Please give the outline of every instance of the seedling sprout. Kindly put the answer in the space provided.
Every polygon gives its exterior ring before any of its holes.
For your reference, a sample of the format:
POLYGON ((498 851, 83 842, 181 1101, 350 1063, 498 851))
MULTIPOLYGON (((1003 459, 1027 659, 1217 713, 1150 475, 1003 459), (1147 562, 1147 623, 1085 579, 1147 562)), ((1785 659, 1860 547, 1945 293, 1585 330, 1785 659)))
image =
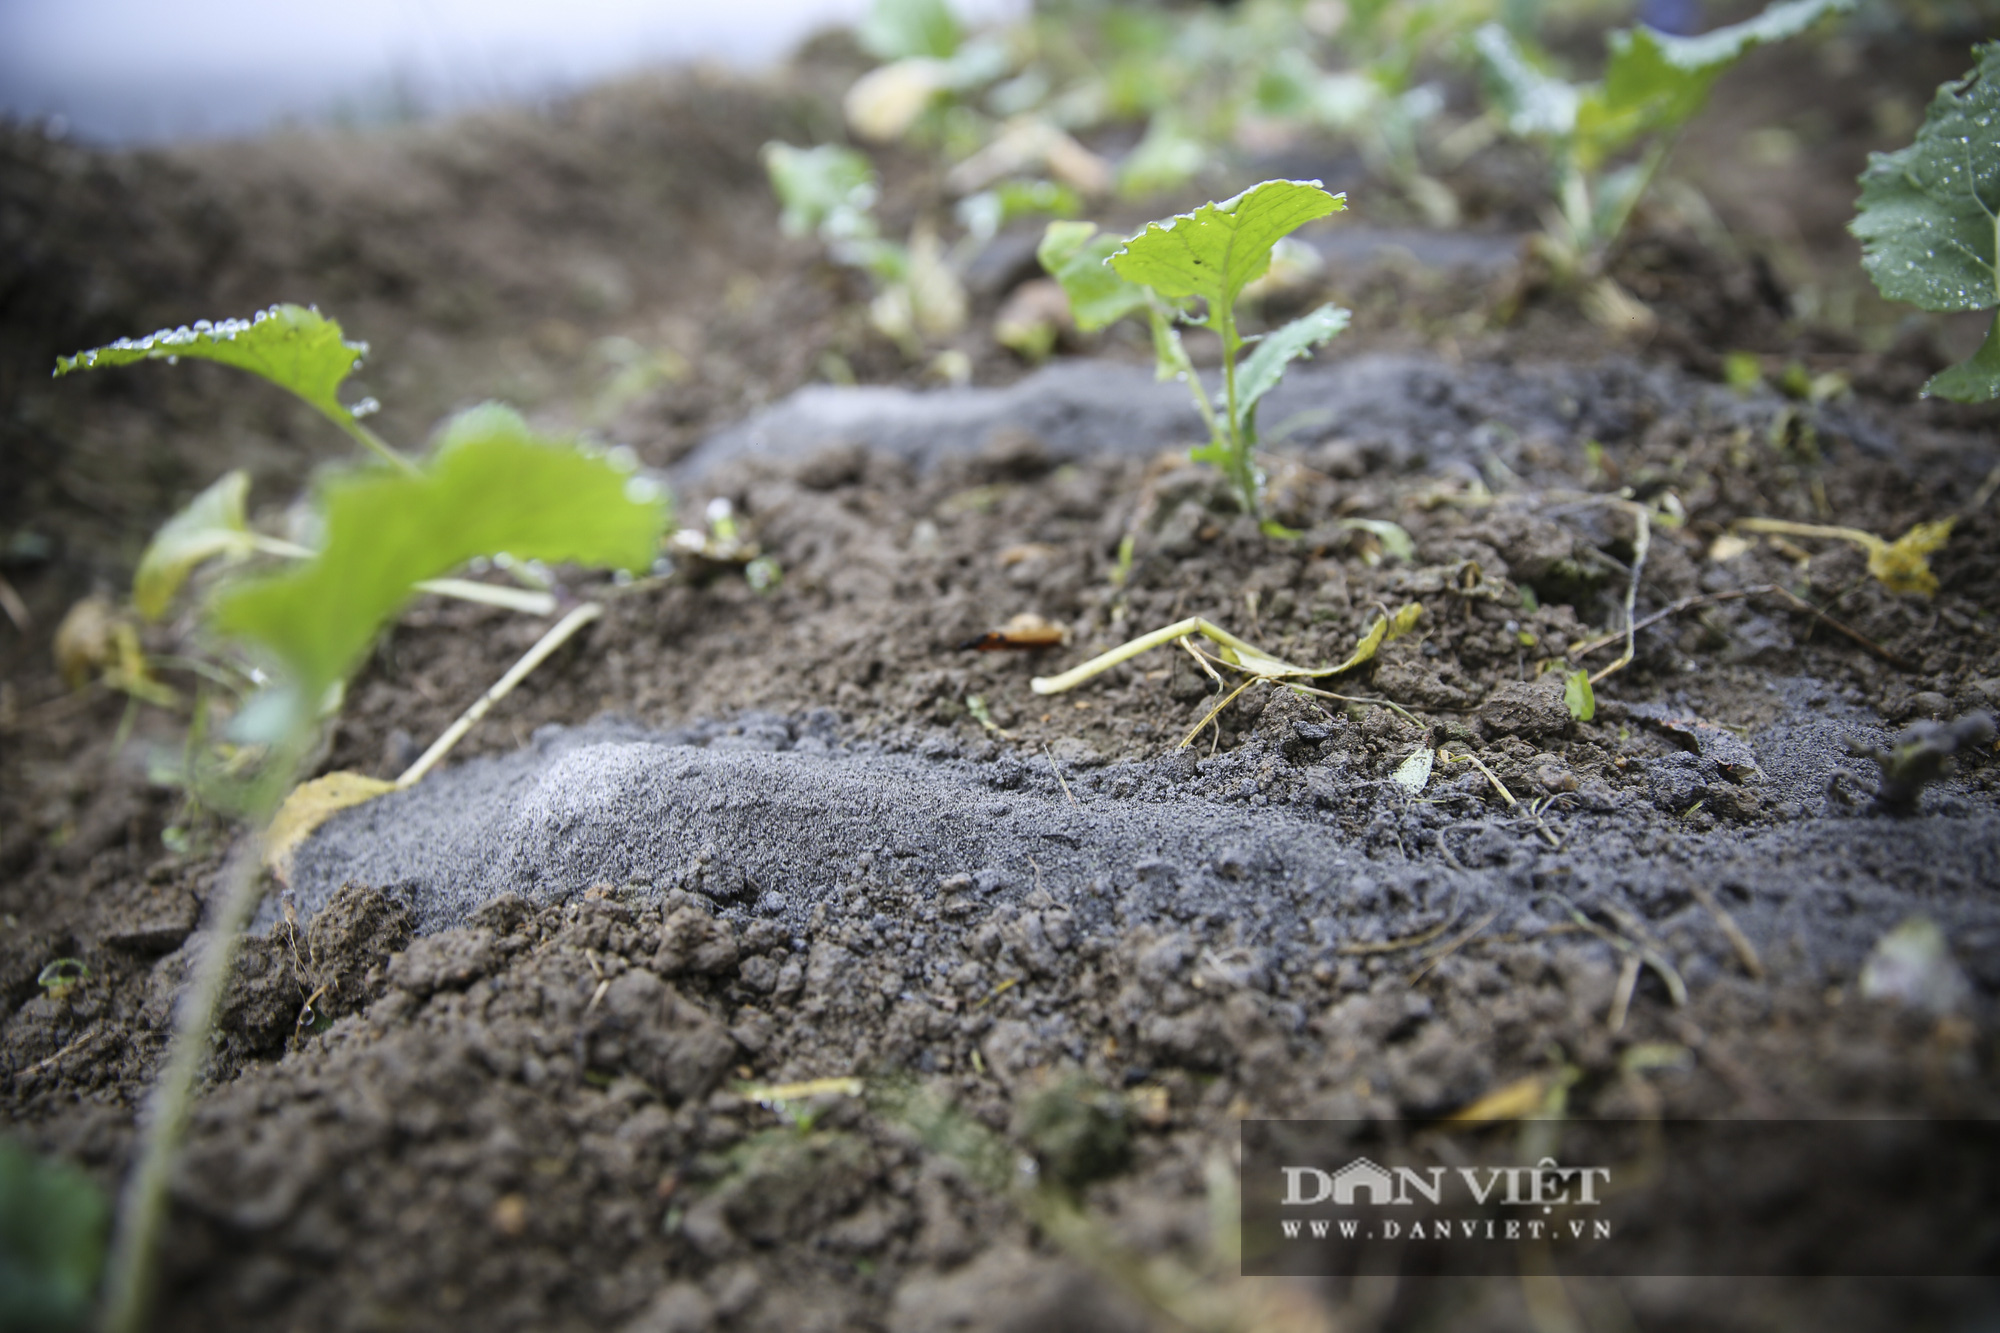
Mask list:
MULTIPOLYGON (((206 322, 61 358, 55 374, 191 355, 249 370, 301 397, 365 447, 380 463, 331 474, 317 488, 323 538, 315 551, 261 538, 244 521, 247 483, 233 474, 214 484, 162 530, 140 565, 133 596, 143 613, 159 615, 195 566, 210 559, 273 555, 293 562, 288 570, 228 577, 202 607, 209 632, 246 650, 258 688, 228 724, 228 738, 256 761, 231 779, 229 795, 253 827, 225 868, 212 922, 215 942, 204 952, 178 1014, 175 1038, 154 1096, 153 1113, 117 1219, 109 1271, 105 1326, 114 1333, 133 1333, 145 1320, 169 1177, 239 937, 256 903, 263 852, 285 831, 272 822, 326 715, 337 708, 345 680, 383 627, 423 585, 480 556, 646 570, 654 560, 666 518, 665 493, 616 459, 536 435, 518 414, 492 403, 461 413, 446 424, 427 459, 413 462, 358 422, 363 406, 343 406, 337 393, 366 350, 314 309, 278 305, 247 321, 206 322)), ((575 614, 559 628, 565 638, 580 622, 575 614)))
POLYGON ((1346 209, 1345 195, 1329 194, 1318 181, 1270 180, 1232 198, 1151 224, 1119 245, 1087 223, 1051 223, 1038 252, 1043 266, 1065 287, 1078 327, 1090 331, 1131 313, 1145 313, 1153 335, 1159 378, 1186 382, 1211 439, 1191 456, 1218 467, 1228 478, 1242 508, 1271 536, 1296 536, 1264 514, 1264 477, 1256 462, 1258 404, 1283 378, 1286 366, 1345 330, 1351 312, 1328 303, 1260 337, 1244 337, 1237 323, 1236 304, 1246 288, 1269 269, 1275 244, 1304 224, 1346 209), (1184 321, 1214 331, 1223 349, 1221 402, 1213 401, 1194 370, 1176 326, 1184 321))

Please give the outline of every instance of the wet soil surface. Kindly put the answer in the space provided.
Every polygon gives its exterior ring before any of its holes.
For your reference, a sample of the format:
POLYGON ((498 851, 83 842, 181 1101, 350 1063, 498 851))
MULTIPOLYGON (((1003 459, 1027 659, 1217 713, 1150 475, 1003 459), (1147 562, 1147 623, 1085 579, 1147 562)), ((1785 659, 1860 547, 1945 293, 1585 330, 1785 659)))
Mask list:
MULTIPOLYGON (((1186 457, 1191 415, 1117 340, 1033 373, 978 345, 976 387, 925 390, 848 321, 840 279, 776 245, 765 201, 747 229, 723 224, 759 192, 753 148, 799 107, 738 89, 694 87, 588 99, 556 126, 502 120, 329 155, 408 183, 539 136, 702 156, 725 200, 647 242, 696 253, 689 291, 555 287, 532 259, 575 239, 492 239, 526 284, 493 298, 525 334, 473 317, 454 351, 421 318, 375 330, 369 314, 407 309, 393 282, 328 308, 425 368, 410 416, 500 388, 476 355, 512 356, 550 421, 597 420, 674 476, 686 514, 724 496, 785 574, 761 594, 727 568, 566 591, 607 608, 418 787, 336 816, 273 887, 230 994, 175 1197, 161 1327, 735 1329, 1552 1328, 1546 1296, 1522 1281, 1241 1280, 1230 1251, 1235 1125, 1247 1115, 1423 1124, 1525 1079, 1563 1087, 1578 1114, 1790 1117, 1994 1114, 2000 951, 2000 764, 1975 745, 1902 816, 1872 810, 1876 767, 1849 747, 2000 707, 2000 529, 1980 484, 2000 458, 1992 414, 1910 401, 1931 356, 1918 341, 1873 354, 1772 314, 1752 266, 1649 232, 1620 272, 1661 317, 1654 341, 1619 344, 1552 296, 1520 301, 1517 265, 1450 292, 1372 243, 1335 287, 1365 314, 1353 344, 1298 372, 1267 405, 1275 513, 1305 536, 1267 540, 1186 457), (1217 684, 1180 648, 1157 648, 1062 696, 1028 684, 1137 634, 1198 614, 1293 662, 1339 662, 1378 615, 1417 602, 1417 627, 1315 697, 1256 684, 1219 712, 1217 684), (1956 515, 1931 598, 1886 591, 1844 541, 1716 541, 1749 515, 1897 533, 1956 515), (1621 629, 1639 536, 1615 490, 1676 497, 1685 525, 1654 524, 1635 599, 1639 617, 1709 595, 1645 629, 1583 723, 1563 703, 1563 650, 1621 629), (1850 376, 1823 402, 1714 384, 1716 324, 1758 350, 1850 376), (1861 981, 1876 942, 1912 915, 1941 926, 1950 951, 1886 994, 1861 981), (608 405, 591 340, 618 335, 675 351, 686 368, 608 405), (963 648, 1022 612, 1046 618, 1068 642, 1028 653, 963 648), (1442 745, 1482 761, 1440 764, 1419 791, 1396 780, 1411 754, 1442 745), (805 385, 829 347, 875 386, 805 385), (1357 519, 1401 524, 1415 549, 1399 557, 1357 519), (854 1078, 785 1100, 754 1086, 854 1078)), ((280 504, 306 464, 306 428, 258 398, 93 508, 150 412, 213 411, 221 380, 178 389, 162 374, 72 401, 24 388, 13 438, 86 450, 30 471, 67 555, 9 566, 44 629, 13 646, 7 683, 0 1095, 15 1133, 116 1180, 229 835, 145 777, 172 721, 59 689, 38 656, 65 600, 127 569, 149 514, 217 459, 263 458, 259 496, 280 504), (52 999, 34 980, 52 957, 84 959, 90 982, 52 999)), ((356 678, 322 765, 393 776, 547 626, 494 609, 418 603, 356 678)), ((1566 1327, 1970 1327, 2000 1302, 1989 1281, 1648 1280, 1571 1283, 1566 1327)), ((18 144, 9 164, 118 188, 224 197, 201 165, 18 144)), ((580 154, 567 185, 616 254, 636 206, 580 154)), ((269 271, 356 283, 369 262, 282 253, 269 271)), ((214 266, 160 260, 187 292, 250 294, 214 266)), ((1439 259, 1478 272, 1490 247, 1469 241, 1439 259)), ((263 180, 253 144, 222 175, 263 180)))

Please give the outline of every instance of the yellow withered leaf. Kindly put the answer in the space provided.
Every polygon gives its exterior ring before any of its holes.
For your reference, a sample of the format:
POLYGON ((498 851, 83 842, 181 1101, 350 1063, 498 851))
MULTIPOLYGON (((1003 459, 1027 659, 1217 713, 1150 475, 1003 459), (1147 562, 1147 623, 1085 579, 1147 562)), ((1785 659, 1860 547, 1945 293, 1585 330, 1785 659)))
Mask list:
POLYGON ((1378 618, 1374 624, 1358 643, 1350 657, 1338 666, 1326 672, 1312 674, 1339 674, 1372 660, 1384 643, 1403 637, 1414 627, 1423 612, 1422 604, 1413 602, 1405 605, 1392 616, 1378 618))
POLYGON ((1893 543, 1879 543, 1870 547, 1868 553, 1868 571, 1889 589, 1896 592, 1914 592, 1926 596, 1934 595, 1938 589, 1938 581, 1928 564, 1928 556, 1943 545, 1951 533, 1955 520, 1947 518, 1942 520, 1917 524, 1893 543))
POLYGON ((289 884, 296 850, 317 828, 335 813, 396 789, 396 783, 339 770, 301 784, 288 795, 271 822, 266 839, 263 861, 282 883, 289 884))
POLYGON ((1532 1116, 1544 1108, 1549 1088, 1549 1081, 1544 1075, 1529 1075, 1486 1094, 1470 1105, 1447 1117, 1445 1123, 1455 1125, 1468 1125, 1518 1120, 1532 1116))

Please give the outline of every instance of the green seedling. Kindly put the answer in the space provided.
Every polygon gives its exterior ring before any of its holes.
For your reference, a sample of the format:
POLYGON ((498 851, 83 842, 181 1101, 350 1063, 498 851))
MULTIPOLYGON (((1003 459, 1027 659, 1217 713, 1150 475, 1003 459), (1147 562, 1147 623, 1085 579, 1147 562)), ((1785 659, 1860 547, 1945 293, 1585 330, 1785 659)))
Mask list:
POLYGON ((66 957, 53 960, 42 969, 37 977, 37 984, 49 999, 59 1002, 65 1001, 90 978, 90 969, 80 959, 66 957))
POLYGON ((804 150, 774 141, 762 149, 767 171, 782 208, 781 227, 790 236, 817 235, 834 262, 868 275, 876 291, 869 310, 872 324, 913 360, 922 356, 926 343, 949 338, 965 326, 968 301, 962 284, 948 263, 935 232, 919 223, 906 244, 884 238, 871 210, 878 195, 874 168, 860 152, 830 144, 804 150))
MULTIPOLYGON (((1976 49, 1977 66, 1965 78, 1941 85, 1913 144, 1895 153, 1873 154, 1862 178, 1858 212, 1849 229, 1863 242, 1865 268, 1883 296, 1937 312, 1982 310, 2000 304, 2000 41, 1976 49)), ((1933 376, 1922 392, 1961 402, 1984 402, 2000 397, 2000 314, 1996 317, 1982 345, 1972 357, 1933 376)))
POLYGON ((1098 235, 1088 223, 1052 223, 1040 247, 1041 264, 1065 287, 1079 329, 1095 329, 1128 314, 1144 312, 1152 330, 1159 376, 1187 383, 1211 439, 1191 456, 1218 467, 1229 479, 1243 508, 1271 536, 1293 536, 1263 513, 1263 475, 1256 462, 1258 402, 1280 382, 1288 364, 1331 339, 1348 326, 1350 311, 1327 304, 1260 337, 1244 337, 1237 324, 1236 305, 1245 288, 1269 270, 1275 244, 1304 224, 1345 209, 1345 195, 1330 194, 1316 181, 1272 180, 1260 184, 1231 199, 1151 224, 1120 244, 1098 235), (1222 401, 1214 403, 1195 372, 1175 325, 1183 321, 1214 331, 1222 345, 1222 401))
POLYGON ((968 149, 980 136, 980 129, 962 102, 1006 73, 1013 60, 1004 43, 984 38, 969 39, 943 0, 878 0, 856 34, 865 50, 885 62, 852 84, 842 103, 849 126, 864 139, 882 143, 909 137, 921 127, 942 139, 968 149))
POLYGON ((1852 9, 1857 0, 1783 0, 1754 18, 1693 37, 1672 36, 1644 27, 1615 31, 1608 37, 1609 59, 1601 81, 1574 84, 1546 72, 1503 26, 1488 23, 1473 37, 1497 115, 1511 134, 1545 145, 1553 158, 1555 209, 1547 222, 1551 256, 1567 277, 1591 277, 1623 230, 1639 200, 1669 154, 1681 127, 1702 108, 1716 79, 1752 49, 1802 34, 1827 16, 1852 9), (1614 167, 1614 161, 1636 147, 1637 158, 1614 167))
MULTIPOLYGON (((227 738, 258 759, 235 789, 236 805, 256 830, 237 850, 224 874, 213 921, 216 942, 205 952, 178 1012, 177 1029, 114 1236, 104 1325, 114 1333, 130 1333, 144 1322, 168 1180, 238 939, 257 900, 262 847, 280 800, 310 753, 324 718, 338 706, 346 677, 420 586, 477 557, 560 562, 642 571, 652 565, 666 521, 665 495, 616 458, 536 435, 518 414, 493 404, 474 408, 448 421, 427 457, 412 461, 368 431, 337 394, 366 348, 344 338, 337 324, 302 306, 278 306, 249 321, 207 322, 59 360, 56 373, 191 356, 247 369, 301 397, 366 447, 380 462, 324 474, 315 491, 319 545, 281 552, 291 568, 227 578, 201 608, 208 635, 242 650, 260 687, 230 721, 227 738)), ((148 551, 134 595, 157 609, 200 560, 264 550, 242 522, 242 488, 227 477, 175 520, 148 551)))

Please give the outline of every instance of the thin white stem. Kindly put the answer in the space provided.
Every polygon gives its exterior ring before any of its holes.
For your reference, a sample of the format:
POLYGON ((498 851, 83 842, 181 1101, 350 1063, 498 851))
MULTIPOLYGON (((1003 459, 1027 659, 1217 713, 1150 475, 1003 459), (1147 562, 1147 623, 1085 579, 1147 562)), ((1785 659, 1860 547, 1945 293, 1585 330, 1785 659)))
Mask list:
POLYGON ((1650 544, 1650 519, 1648 511, 1641 505, 1632 504, 1628 506, 1635 519, 1634 557, 1624 605, 1625 617, 1625 649, 1618 659, 1589 678, 1593 687, 1634 661, 1636 646, 1636 599, 1650 544))
POLYGON ((473 603, 499 607, 535 616, 545 616, 553 613, 558 605, 557 598, 551 593, 509 588, 452 578, 422 581, 414 585, 417 590, 473 603))
MULTIPOLYGON (((414 585, 416 590, 477 604, 494 606, 538 616, 553 614, 558 600, 548 592, 512 589, 455 578, 425 580, 414 585)), ((263 553, 291 559, 311 559, 319 553, 304 546, 253 532, 246 534, 250 545, 263 553)))
POLYGON ((149 1102, 150 1119, 144 1128, 139 1160, 125 1188, 108 1259, 104 1327, 107 1333, 139 1333, 145 1322, 155 1277, 156 1239, 163 1222, 174 1158, 191 1115, 194 1088, 207 1055, 210 1029, 230 972, 241 934, 258 900, 263 833, 254 831, 237 847, 225 870, 207 947, 200 956, 190 990, 178 1005, 173 1043, 166 1068, 149 1102))
POLYGON ((602 615, 603 607, 594 601, 579 605, 553 627, 483 695, 460 716, 417 761, 397 778, 396 787, 405 789, 417 782, 448 754, 458 741, 542 662, 579 630, 602 615))

